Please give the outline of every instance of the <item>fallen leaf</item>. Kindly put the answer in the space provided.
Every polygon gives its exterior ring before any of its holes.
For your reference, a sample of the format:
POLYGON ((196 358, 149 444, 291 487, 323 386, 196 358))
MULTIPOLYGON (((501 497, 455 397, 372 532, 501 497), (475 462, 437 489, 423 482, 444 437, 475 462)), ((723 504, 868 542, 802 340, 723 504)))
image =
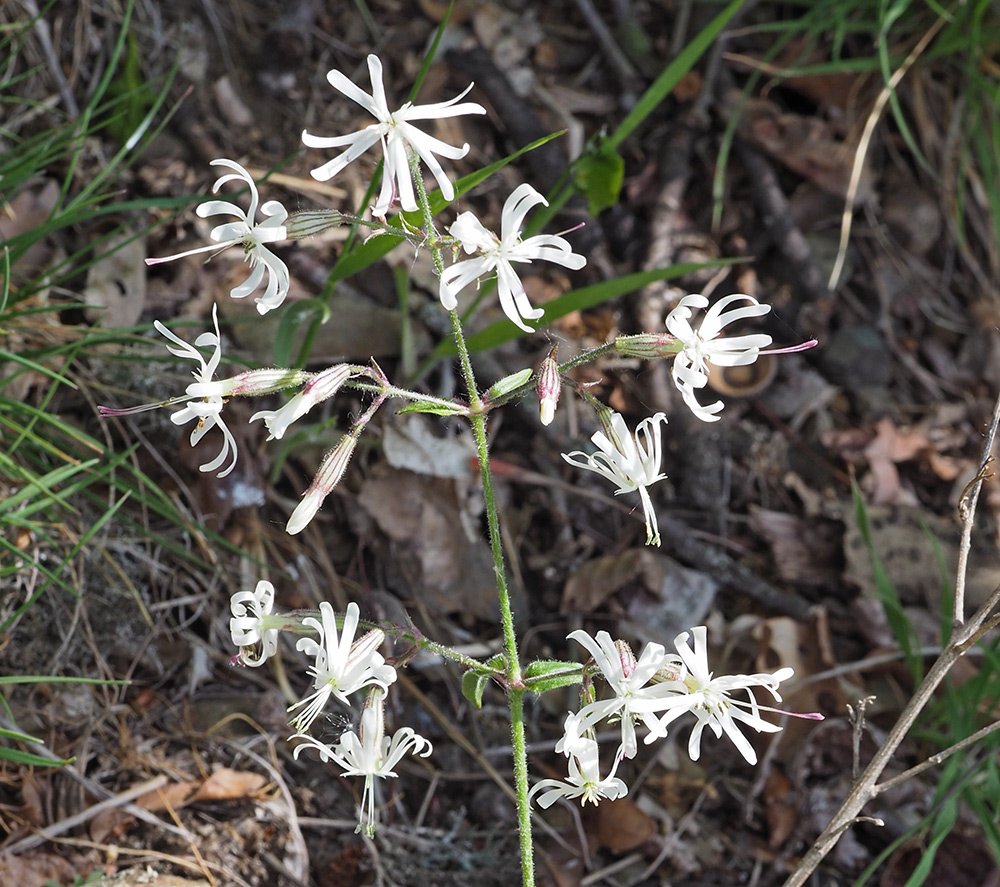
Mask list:
POLYGON ((655 821, 638 807, 631 799, 626 797, 613 801, 607 801, 598 805, 594 814, 593 831, 598 842, 613 853, 622 853, 638 848, 658 832, 655 821))
POLYGON ((357 501, 393 542, 391 554, 430 609, 446 614, 461 612, 476 618, 493 619, 496 607, 492 562, 488 547, 476 529, 469 496, 474 487, 452 480, 424 476, 382 465, 362 484, 357 501))
POLYGON ((815 586, 833 585, 839 580, 841 535, 833 521, 824 521, 814 517, 806 519, 795 515, 770 510, 751 505, 750 510, 751 527, 765 539, 771 551, 773 561, 781 578, 789 582, 815 586))
MULTIPOLYGON (((760 98, 747 101, 739 125, 739 132, 745 139, 790 169, 813 182, 824 190, 839 197, 846 197, 854 163, 855 147, 837 139, 826 121, 812 115, 808 116, 782 112, 777 104, 760 98)), ((863 167, 855 197, 855 204, 864 204, 874 199, 873 177, 867 160, 863 167)))
POLYGON ((246 771, 239 771, 228 768, 220 768, 212 773, 206 781, 201 785, 190 799, 190 802, 210 800, 214 801, 227 800, 238 800, 256 795, 267 784, 267 780, 262 774, 246 771))
POLYGON ((146 255, 144 240, 126 233, 101 247, 108 253, 89 266, 83 296, 86 305, 85 316, 93 323, 106 327, 130 327, 138 323, 145 306, 146 275, 144 262, 146 255))

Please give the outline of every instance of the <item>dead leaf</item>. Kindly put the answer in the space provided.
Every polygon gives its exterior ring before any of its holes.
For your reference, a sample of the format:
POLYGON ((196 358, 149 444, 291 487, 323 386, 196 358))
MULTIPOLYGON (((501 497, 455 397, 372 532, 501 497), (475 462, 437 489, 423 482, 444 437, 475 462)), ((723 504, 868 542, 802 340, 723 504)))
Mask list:
POLYGON ((444 614, 463 612, 475 618, 492 619, 496 608, 492 563, 487 545, 475 528, 468 494, 474 489, 456 481, 423 476, 382 465, 363 483, 357 500, 394 544, 392 554, 430 609, 444 614))
POLYGON ((0 883, 7 885, 40 885, 53 881, 58 884, 72 883, 76 873, 76 868, 72 862, 59 856, 42 851, 38 851, 22 855, 0 854, 0 883))
POLYGON ((768 846, 775 850, 781 847, 795 831, 800 819, 800 812, 795 801, 792 783, 779 767, 774 767, 769 770, 763 793, 764 810, 768 826, 768 846))
MULTIPOLYGON (((740 136, 778 161, 826 191, 839 197, 846 198, 854 162, 855 148, 837 139, 826 121, 816 117, 785 113, 774 103, 763 99, 747 100, 739 125, 740 136)), ((873 178, 870 167, 866 161, 862 171, 854 202, 860 205, 874 199, 873 178)))
POLYGON ((168 809, 178 809, 186 805, 191 799, 199 787, 199 783, 195 781, 184 781, 180 782, 173 782, 140 796, 135 803, 139 806, 151 811, 158 811, 168 809))
POLYGON ((630 799, 626 797, 599 804, 594 814, 594 831, 597 842, 613 853, 624 853, 639 847, 657 833, 656 822, 630 799))
POLYGON ((813 518, 805 519, 795 515, 773 511, 750 505, 751 527, 765 539, 772 553, 772 559, 781 578, 789 582, 817 586, 833 585, 840 575, 839 554, 841 540, 834 523, 813 518))
POLYGON ((386 424, 383 442, 383 450, 387 460, 392 467, 437 477, 471 480, 476 462, 476 449, 470 433, 465 432, 458 436, 443 436, 434 433, 430 422, 423 415, 406 415, 386 424))
POLYGON ((209 777, 197 790, 190 800, 191 802, 202 801, 239 800, 256 795, 267 783, 267 779, 260 774, 247 771, 239 771, 228 768, 220 768, 212 773, 209 777))
POLYGON ((129 234, 125 234, 107 243, 105 248, 109 253, 92 264, 88 270, 83 296, 88 307, 84 313, 89 321, 105 327, 129 327, 137 324, 145 307, 145 293, 146 275, 144 262, 146 253, 144 241, 129 234))

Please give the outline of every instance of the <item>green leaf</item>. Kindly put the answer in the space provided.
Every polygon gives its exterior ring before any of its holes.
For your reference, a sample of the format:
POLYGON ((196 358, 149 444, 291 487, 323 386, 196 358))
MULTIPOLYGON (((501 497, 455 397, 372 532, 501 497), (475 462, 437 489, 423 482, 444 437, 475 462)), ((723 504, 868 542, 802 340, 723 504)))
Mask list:
POLYGON ((463 415, 468 413, 467 409, 458 405, 446 405, 438 402, 422 401, 416 401, 406 405, 397 411, 398 415, 413 413, 422 413, 443 416, 463 415))
POLYGON ((723 10, 700 32, 691 40, 672 62, 668 65, 640 98, 628 115, 609 137, 606 144, 613 148, 619 146, 659 105, 709 48, 719 34, 744 4, 744 0, 731 0, 723 10))
POLYGON ((0 748, 0 760, 6 760, 18 764, 41 767, 59 767, 68 765, 74 762, 76 758, 51 759, 27 752, 16 749, 0 748))
POLYGON ((531 377, 534 371, 530 368, 525 368, 503 378, 493 385, 486 393, 486 398, 492 400, 502 397, 516 390, 526 383, 531 377))
POLYGON ((485 689, 490 680, 490 675, 470 670, 464 673, 462 679, 462 692, 464 697, 478 709, 482 707, 482 702, 485 689))
POLYGON ((572 169, 575 186, 587 197, 589 213, 595 217, 605 210, 615 205, 618 201, 624 178, 625 163, 623 158, 613 146, 602 140, 583 153, 574 164, 572 169))
POLYGON ((538 660, 529 664, 524 671, 524 678, 526 686, 530 691, 540 695, 548 691, 574 685, 581 683, 583 674, 582 667, 579 662, 556 660, 538 660))

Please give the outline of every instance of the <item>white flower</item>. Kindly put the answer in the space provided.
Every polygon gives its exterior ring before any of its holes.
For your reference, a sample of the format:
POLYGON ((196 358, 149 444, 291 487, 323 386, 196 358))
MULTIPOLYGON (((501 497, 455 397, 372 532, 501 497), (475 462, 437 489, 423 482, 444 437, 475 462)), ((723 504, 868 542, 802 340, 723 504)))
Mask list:
POLYGON ((756 362, 761 349, 771 345, 772 337, 766 334, 753 334, 719 339, 723 328, 734 321, 768 314, 770 307, 745 294, 730 295, 716 302, 706 313, 698 329, 693 328, 690 321, 695 309, 705 308, 709 304, 706 296, 696 294, 683 297, 665 320, 666 330, 684 346, 676 355, 672 369, 673 378, 684 400, 696 417, 706 422, 717 421, 723 406, 722 400, 706 406, 699 404, 695 395, 697 390, 708 385, 708 363, 726 367, 747 365, 756 362), (723 313, 727 305, 744 300, 749 304, 723 313))
POLYGON ((698 760, 700 753, 700 741, 703 730, 707 725, 718 738, 725 732, 748 763, 755 765, 757 758, 753 748, 741 732, 737 721, 759 732, 778 732, 781 728, 760 718, 760 708, 750 687, 761 687, 767 690, 777 702, 781 702, 776 686, 793 676, 793 669, 785 667, 772 674, 740 675, 713 677, 708 667, 707 656, 706 629, 701 626, 691 629, 694 640, 694 650, 689 646, 687 631, 678 635, 674 643, 685 667, 680 679, 681 695, 666 701, 663 707, 667 712, 660 720, 662 729, 689 710, 697 719, 689 741, 688 751, 692 760, 698 760), (730 698, 730 693, 746 690, 748 700, 730 698))
POLYGON ((595 638, 582 630, 576 630, 567 636, 587 648, 614 694, 612 698, 591 703, 567 720, 563 738, 556 750, 569 754, 577 741, 600 721, 613 717, 620 719, 622 735, 620 754, 626 758, 633 758, 637 752, 635 721, 640 720, 650 732, 645 741, 647 745, 667 732, 653 713, 665 709, 669 698, 677 693, 674 682, 670 681, 649 685, 650 681, 659 670, 676 665, 676 657, 668 656, 663 646, 655 643, 647 643, 637 661, 625 644, 617 644, 606 631, 599 631, 595 638))
POLYGON ((224 166, 234 171, 217 178, 212 190, 216 194, 224 183, 235 180, 241 181, 249 187, 251 195, 249 206, 246 212, 230 201, 210 200, 198 205, 196 212, 201 218, 221 214, 236 216, 237 221, 221 224, 212 229, 209 236, 214 243, 167 257, 145 259, 148 266, 203 252, 219 251, 234 245, 241 245, 251 269, 250 277, 229 292, 232 298, 244 298, 259 287, 266 272, 267 283, 264 295, 256 299, 258 313, 263 315, 282 304, 289 290, 290 280, 287 265, 264 244, 287 239, 285 223, 288 215, 282 204, 276 201, 267 201, 258 208, 266 218, 258 224, 256 220, 259 201, 259 195, 253 179, 244 167, 232 160, 218 159, 211 162, 212 166, 224 166))
POLYGON ((328 82, 337 90, 367 110, 378 122, 345 136, 325 138, 303 132, 302 139, 305 145, 318 148, 345 147, 345 152, 310 172, 318 181, 327 181, 378 142, 382 144, 384 159, 381 190, 372 211, 375 216, 383 217, 389 209, 396 187, 403 210, 410 211, 417 209, 407 155, 407 144, 417 153, 434 176, 444 197, 450 202, 454 197, 454 189, 435 155, 439 154, 450 159, 461 159, 470 150, 467 143, 460 148, 453 147, 425 133, 413 125, 412 121, 439 119, 470 114, 486 114, 485 108, 474 102, 457 103, 472 89, 472 84, 458 96, 446 102, 416 106, 408 102, 395 112, 389 112, 382 79, 382 64, 374 54, 367 58, 373 94, 367 94, 335 68, 327 73, 328 82))
POLYGON ((333 607, 325 601, 320 604, 321 622, 313 617, 306 617, 301 624, 318 632, 320 641, 302 637, 296 644, 296 649, 316 659, 307 671, 314 679, 314 693, 290 707, 289 711, 304 709, 290 721, 298 733, 306 733, 315 719, 322 711, 331 695, 349 706, 348 696, 367 686, 376 685, 384 690, 396 680, 396 671, 391 665, 387 665, 378 650, 384 640, 384 633, 379 629, 370 630, 355 643, 354 638, 359 623, 359 607, 353 602, 348 604, 339 637, 333 607))
POLYGON ((301 750, 307 747, 316 749, 324 763, 333 761, 344 770, 343 776, 362 776, 365 780, 360 821, 357 831, 364 829, 369 837, 375 832, 374 778, 396 777, 395 767, 406 754, 417 754, 425 758, 432 753, 432 744, 408 727, 399 728, 391 738, 384 736, 383 692, 375 689, 366 704, 358 732, 349 731, 342 735, 336 746, 326 745, 307 735, 297 734, 290 738, 302 740, 292 753, 296 759, 301 750))
POLYGON ((350 365, 343 364, 332 367, 317 374, 306 383, 301 391, 290 399, 286 404, 277 410, 269 411, 260 411, 251 416, 250 422, 262 418, 270 434, 266 440, 281 439, 290 425, 306 414, 317 404, 334 396, 346 380, 352 375, 353 369, 350 365))
POLYGON ((569 775, 567 780, 544 779, 535 784, 529 792, 529 802, 534 795, 543 789, 547 789, 538 800, 539 806, 546 809, 561 798, 571 799, 581 798, 584 805, 589 801, 597 805, 601 799, 615 800, 627 794, 627 785, 614 775, 622 758, 617 757, 611 771, 607 777, 601 779, 598 742, 590 739, 581 739, 572 749, 569 755, 569 775))
POLYGON ((458 240, 467 254, 479 253, 478 257, 457 262, 448 267, 440 278, 439 297, 446 310, 454 310, 457 304, 456 295, 473 281, 495 270, 501 307, 511 321, 525 332, 533 332, 525 323, 525 319, 536 320, 545 313, 531 306, 520 280, 511 263, 516 262, 530 263, 534 259, 549 261, 577 271, 587 263, 585 257, 572 252, 572 245, 559 235, 536 235, 521 241, 520 234, 526 214, 538 203, 548 205, 544 197, 529 184, 522 184, 511 193, 504 205, 501 217, 501 238, 497 237, 485 228, 472 212, 462 212, 448 229, 451 235, 458 240))
POLYGON ((230 629, 233 644, 241 648, 240 659, 246 665, 256 667, 261 665, 277 651, 278 629, 267 627, 274 603, 274 586, 266 580, 260 580, 253 591, 239 591, 231 597, 231 612, 230 629), (258 648, 256 655, 253 648, 258 648))
POLYGON ((621 415, 613 413, 605 432, 596 432, 591 439, 600 451, 589 456, 580 451, 561 455, 564 460, 573 466, 598 473, 618 486, 616 495, 638 490, 644 512, 647 534, 646 545, 661 545, 656 517, 647 488, 667 476, 659 472, 662 455, 661 424, 667 421, 662 412, 639 422, 633 439, 621 415))
POLYGON ((329 494, 342 479, 357 443, 359 429, 343 436, 338 444, 326 454, 311 484, 292 513, 286 526, 286 532, 290 535, 296 535, 310 523, 329 494))
POLYGON ((202 472, 213 471, 221 466, 232 452, 232 459, 228 467, 218 473, 219 478, 225 477, 234 469, 238 457, 235 439, 222 419, 221 414, 224 404, 225 386, 224 382, 213 382, 212 378, 221 360, 221 337, 218 326, 217 306, 213 305, 213 318, 214 332, 201 333, 195 340, 193 346, 185 342, 158 321, 153 322, 155 329, 175 345, 166 345, 168 352, 178 357, 196 361, 200 368, 192 372, 197 382, 188 385, 184 398, 188 405, 171 415, 171 423, 181 426, 196 418, 197 423, 190 436, 190 445, 195 446, 209 430, 217 425, 223 435, 223 447, 216 458, 200 466, 202 472), (213 352, 207 363, 197 347, 213 347, 213 352))

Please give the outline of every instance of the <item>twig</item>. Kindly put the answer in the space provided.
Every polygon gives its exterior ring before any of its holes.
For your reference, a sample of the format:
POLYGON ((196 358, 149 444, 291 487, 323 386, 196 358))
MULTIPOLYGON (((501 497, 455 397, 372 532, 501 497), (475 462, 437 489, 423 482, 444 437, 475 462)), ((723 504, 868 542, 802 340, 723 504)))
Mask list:
POLYGON ((67 81, 64 76, 51 40, 51 33, 47 22, 40 12, 35 0, 21 0, 21 4, 26 12, 34 21, 33 27, 50 72, 58 88, 60 95, 68 113, 74 119, 79 117, 80 111, 67 81))
POLYGON ((944 750, 933 755, 923 762, 875 786, 873 790, 874 795, 881 794, 933 767, 938 766, 954 754, 971 746, 992 733, 1000 729, 1000 720, 984 727, 962 740, 944 750))
POLYGON ((987 476, 987 469, 992 459, 991 453, 1000 423, 1000 396, 994 406, 991 423, 986 435, 987 443, 984 448, 977 472, 972 482, 964 489, 959 501, 958 508, 962 523, 962 528, 958 559, 957 576, 953 605, 953 620, 956 625, 962 624, 964 617, 966 578, 968 559, 971 548, 971 536, 974 516, 983 482, 987 476))
POLYGON ((860 747, 864 729, 866 709, 877 697, 869 696, 858 700, 856 709, 848 705, 849 719, 852 724, 852 779, 857 779, 860 767, 860 747))
POLYGON ((591 0, 576 0, 576 5, 604 52, 611 67, 615 69, 624 91, 634 94, 638 91, 639 76, 632 64, 621 49, 591 0))
MULTIPOLYGON (((56 823, 47 826, 36 833, 4 848, 4 852, 14 854, 26 851, 77 827, 109 809, 132 806, 131 802, 139 797, 164 786, 168 780, 163 774, 134 786, 127 790, 114 795, 56 823)), ((180 828, 177 833, 185 834, 180 828)), ((192 838, 188 833, 187 838, 192 838)))
POLYGON ((822 302, 829 294, 808 242, 795 222, 789 205, 771 165, 757 150, 741 139, 737 139, 736 146, 742 163, 748 175, 758 208, 762 215, 764 224, 772 241, 790 265, 790 274, 811 301, 822 302))
POLYGON ((897 86, 948 19, 943 12, 929 30, 923 35, 900 66, 893 74, 878 96, 867 119, 855 153, 841 223, 840 241, 836 258, 827 285, 831 291, 836 289, 844 266, 853 218, 853 207, 860 184, 862 172, 868 149, 875 129, 888 102, 897 86))
MULTIPOLYGON (((841 834, 855 823, 865 805, 879 793, 878 780, 915 721, 955 663, 987 632, 995 628, 1000 620, 990 615, 1000 602, 1000 586, 967 622, 957 624, 951 641, 935 662, 866 768, 854 785, 845 801, 785 883, 784 887, 801 887, 820 863, 838 842, 841 834)), ((987 435, 983 450, 983 460, 988 457, 996 436, 998 423, 993 423, 987 435)), ((965 519, 970 523, 974 520, 976 499, 969 501, 965 519)), ((964 575, 957 575, 956 587, 964 580, 964 575)), ((1000 411, 1000 396, 994 412, 1000 411)), ((958 568, 964 571, 967 565, 966 561, 958 568)))

